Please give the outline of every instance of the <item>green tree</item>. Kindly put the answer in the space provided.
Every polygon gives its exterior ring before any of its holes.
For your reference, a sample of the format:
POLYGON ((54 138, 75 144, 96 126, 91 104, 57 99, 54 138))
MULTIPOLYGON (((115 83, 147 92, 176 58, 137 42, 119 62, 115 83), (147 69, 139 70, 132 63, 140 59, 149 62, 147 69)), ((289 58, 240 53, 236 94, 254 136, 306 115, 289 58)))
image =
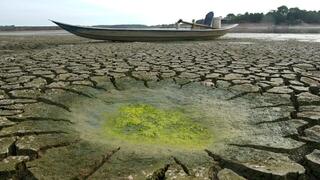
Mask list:
POLYGON ((277 24, 299 24, 303 23, 316 24, 320 24, 320 11, 311 11, 301 10, 298 8, 290 8, 290 9, 286 6, 281 6, 276 9, 278 10, 273 10, 271 11, 266 14, 260 13, 251 13, 247 12, 244 14, 240 14, 236 15, 232 14, 228 14, 224 20, 230 23, 254 23, 265 22, 277 24))
POLYGON ((287 15, 289 12, 289 10, 287 6, 281 6, 277 8, 277 13, 278 13, 283 16, 287 16, 287 15))
POLYGON ((290 8, 288 14, 287 13, 287 18, 288 24, 298 24, 302 23, 302 11, 298 8, 290 8))

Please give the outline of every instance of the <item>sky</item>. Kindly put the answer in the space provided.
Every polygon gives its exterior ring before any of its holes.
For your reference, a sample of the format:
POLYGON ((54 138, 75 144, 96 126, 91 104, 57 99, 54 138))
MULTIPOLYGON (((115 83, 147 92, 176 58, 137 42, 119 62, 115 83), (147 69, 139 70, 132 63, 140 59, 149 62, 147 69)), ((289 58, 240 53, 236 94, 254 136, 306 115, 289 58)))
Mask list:
POLYGON ((179 19, 190 21, 193 19, 200 19, 204 18, 205 14, 210 11, 214 11, 215 16, 225 16, 230 13, 238 14, 248 12, 268 12, 282 5, 290 7, 297 7, 301 9, 312 10, 320 10, 320 0, 222 0, 218 1, 212 0, 196 0, 192 1, 182 0, 0 0, 0 25, 36 26, 45 25, 54 25, 48 19, 59 21, 71 24, 84 25, 102 25, 125 24, 142 24, 151 25, 175 23, 179 19))

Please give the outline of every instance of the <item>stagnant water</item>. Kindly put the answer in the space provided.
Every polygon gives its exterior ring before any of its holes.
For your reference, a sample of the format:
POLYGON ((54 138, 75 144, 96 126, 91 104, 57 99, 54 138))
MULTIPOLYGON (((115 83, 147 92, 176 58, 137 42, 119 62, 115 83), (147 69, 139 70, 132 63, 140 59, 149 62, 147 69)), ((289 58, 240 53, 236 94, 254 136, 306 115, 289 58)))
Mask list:
POLYGON ((320 34, 291 34, 273 33, 230 33, 226 35, 222 38, 232 38, 241 39, 245 38, 256 39, 267 40, 274 41, 278 41, 293 40, 305 42, 320 42, 320 34))
POLYGON ((249 117, 251 113, 249 108, 244 108, 243 104, 224 101, 222 99, 226 92, 216 90, 214 94, 210 89, 202 87, 189 89, 187 88, 179 89, 179 86, 172 86, 170 83, 167 88, 166 84, 155 89, 142 87, 136 88, 132 85, 128 88, 121 91, 115 90, 97 94, 97 98, 83 101, 77 101, 72 105, 73 111, 68 118, 75 121, 77 129, 80 133, 82 138, 92 142, 107 144, 114 143, 118 145, 132 147, 140 146, 149 149, 156 146, 156 150, 162 147, 171 151, 174 149, 198 149, 201 151, 205 148, 222 143, 223 146, 226 140, 231 140, 236 133, 238 136, 243 135, 241 129, 246 129, 251 119, 249 117), (234 128, 233 123, 238 124, 240 121, 245 122, 243 127, 238 125, 234 128), (84 108, 83 104, 87 105, 91 108, 84 108))
MULTIPOLYGON (((257 39, 274 41, 293 40, 308 42, 320 42, 320 34, 298 34, 278 33, 228 33, 228 34, 220 38, 224 39, 228 38, 237 39, 249 38, 250 39, 257 39)), ((42 31, 15 31, 1 32, 0 30, 0 36, 55 36, 60 35, 58 36, 65 35, 69 35, 71 34, 67 32, 62 30, 44 30, 42 31)))

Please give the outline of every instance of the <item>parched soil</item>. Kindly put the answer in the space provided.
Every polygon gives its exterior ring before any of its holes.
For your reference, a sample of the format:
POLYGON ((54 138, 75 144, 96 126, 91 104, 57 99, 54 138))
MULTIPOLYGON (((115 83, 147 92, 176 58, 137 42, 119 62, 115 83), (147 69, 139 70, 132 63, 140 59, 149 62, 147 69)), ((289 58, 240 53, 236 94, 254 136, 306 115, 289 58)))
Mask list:
POLYGON ((254 179, 320 179, 320 43, 288 41, 260 41, 248 39, 222 39, 214 41, 147 43, 126 43, 95 41, 65 35, 56 37, 50 36, 30 36, 0 37, 0 179, 153 179, 254 179), (210 113, 219 118, 211 124, 209 119, 207 128, 212 128, 217 139, 202 149, 191 150, 154 144, 133 144, 129 142, 113 140, 111 136, 102 139, 98 131, 100 112, 114 104, 140 101, 149 102, 156 104, 159 102, 188 107, 185 112, 196 113, 196 117, 210 119, 210 113))

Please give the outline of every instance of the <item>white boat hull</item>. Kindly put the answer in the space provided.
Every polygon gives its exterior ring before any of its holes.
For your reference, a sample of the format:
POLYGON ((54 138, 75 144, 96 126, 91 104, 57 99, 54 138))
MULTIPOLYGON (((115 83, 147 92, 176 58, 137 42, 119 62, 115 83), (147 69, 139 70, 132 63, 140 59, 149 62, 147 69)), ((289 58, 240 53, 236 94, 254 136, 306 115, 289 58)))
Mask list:
POLYGON ((93 39, 101 40, 122 41, 169 41, 192 40, 210 40, 215 39, 226 34, 230 30, 238 25, 232 25, 224 28, 218 29, 197 29, 193 30, 189 29, 151 29, 145 28, 147 29, 123 28, 99 28, 78 26, 70 25, 53 21, 53 22, 59 26, 63 29, 69 32, 78 36, 93 39))

